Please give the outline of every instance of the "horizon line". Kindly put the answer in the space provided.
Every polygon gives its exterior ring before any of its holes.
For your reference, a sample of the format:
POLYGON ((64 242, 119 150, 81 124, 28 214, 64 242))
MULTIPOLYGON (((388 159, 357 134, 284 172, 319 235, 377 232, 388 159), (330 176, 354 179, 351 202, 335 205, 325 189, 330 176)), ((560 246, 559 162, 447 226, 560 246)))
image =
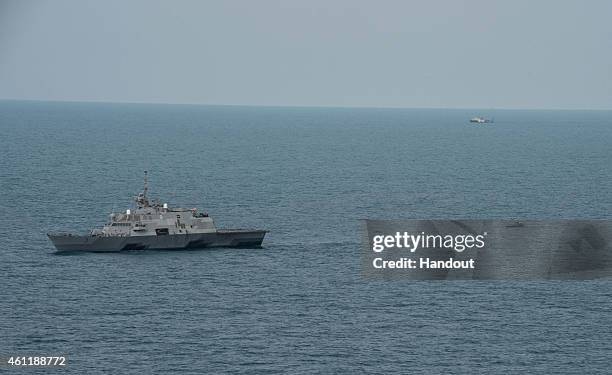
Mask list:
POLYGON ((218 104, 187 102, 157 102, 135 101, 118 101, 96 100, 74 100, 56 99, 52 100, 46 99, 26 99, 0 98, 0 102, 36 102, 59 103, 105 104, 150 105, 185 106, 247 107, 274 108, 302 108, 357 109, 411 109, 442 110, 498 110, 551 111, 612 111, 612 108, 542 108, 498 107, 442 107, 436 106, 428 107, 374 106, 344 105, 293 105, 251 104, 218 104))

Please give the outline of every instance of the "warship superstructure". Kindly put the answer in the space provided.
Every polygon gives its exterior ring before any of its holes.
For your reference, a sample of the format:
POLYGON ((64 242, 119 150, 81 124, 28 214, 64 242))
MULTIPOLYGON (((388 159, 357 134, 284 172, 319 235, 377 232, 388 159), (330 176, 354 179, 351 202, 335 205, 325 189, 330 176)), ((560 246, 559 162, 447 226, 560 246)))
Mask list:
POLYGON ((197 249, 211 247, 260 247, 267 231, 255 229, 217 229, 212 218, 208 214, 200 212, 194 208, 173 208, 157 200, 148 200, 148 185, 147 174, 145 170, 144 190, 135 197, 135 209, 129 209, 121 213, 111 213, 107 224, 101 229, 92 230, 89 234, 51 233, 47 234, 58 251, 115 252, 129 250, 162 249, 197 249))

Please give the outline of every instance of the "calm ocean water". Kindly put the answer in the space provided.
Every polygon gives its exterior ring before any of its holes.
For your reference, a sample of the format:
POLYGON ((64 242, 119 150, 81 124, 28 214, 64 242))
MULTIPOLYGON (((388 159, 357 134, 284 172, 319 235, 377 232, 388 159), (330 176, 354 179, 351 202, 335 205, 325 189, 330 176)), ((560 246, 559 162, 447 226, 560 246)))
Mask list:
POLYGON ((575 282, 371 282, 360 276, 359 218, 612 218, 612 111, 506 111, 285 108, 14 102, 0 102, 0 355, 67 355, 67 373, 216 373, 223 372, 286 373, 413 372, 420 373, 608 373, 612 352, 612 281, 575 282), (45 232, 60 229, 86 230, 103 225, 109 211, 127 208, 141 187, 143 170, 150 170, 151 193, 175 205, 205 208, 221 227, 256 227, 270 230, 263 249, 247 250, 224 249, 178 252, 137 251, 118 254, 55 255, 45 232), (470 125, 466 120, 479 113, 496 118, 491 126, 470 125))

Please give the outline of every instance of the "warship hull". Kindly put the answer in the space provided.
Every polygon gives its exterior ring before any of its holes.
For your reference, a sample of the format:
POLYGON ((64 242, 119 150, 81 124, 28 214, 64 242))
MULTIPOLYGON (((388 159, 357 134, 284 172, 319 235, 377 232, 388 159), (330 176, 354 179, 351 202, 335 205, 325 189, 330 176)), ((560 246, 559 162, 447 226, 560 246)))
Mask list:
POLYGON ((209 233, 185 233, 162 235, 107 236, 93 235, 47 234, 58 252, 116 252, 132 250, 183 250, 221 247, 238 248, 260 248, 267 230, 237 230, 227 229, 209 233))

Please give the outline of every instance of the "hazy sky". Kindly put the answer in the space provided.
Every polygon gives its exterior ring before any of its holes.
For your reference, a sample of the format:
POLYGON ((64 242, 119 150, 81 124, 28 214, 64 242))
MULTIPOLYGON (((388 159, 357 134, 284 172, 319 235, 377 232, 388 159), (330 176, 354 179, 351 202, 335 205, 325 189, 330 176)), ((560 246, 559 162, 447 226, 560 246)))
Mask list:
POLYGON ((512 108, 579 108, 612 109, 612 0, 559 1, 530 0, 436 1, 358 1, 354 0, 252 1, 70 1, 0 0, 0 99, 21 99, 224 104, 337 106, 512 108))

